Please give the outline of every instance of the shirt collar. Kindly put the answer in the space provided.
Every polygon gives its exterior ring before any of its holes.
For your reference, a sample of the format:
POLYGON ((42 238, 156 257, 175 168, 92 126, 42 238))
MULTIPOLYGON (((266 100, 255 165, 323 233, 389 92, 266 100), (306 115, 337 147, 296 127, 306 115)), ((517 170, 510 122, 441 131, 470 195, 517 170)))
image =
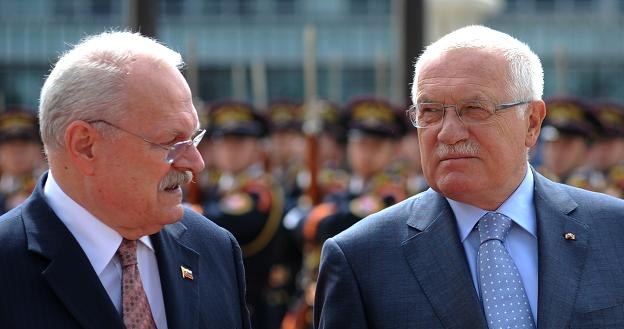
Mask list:
MULTIPOLYGON (((512 194, 496 211, 505 215, 512 219, 518 225, 535 237, 537 237, 535 210, 533 205, 534 183, 534 178, 529 166, 527 164, 527 170, 524 178, 518 187, 512 194)), ((466 239, 481 217, 489 212, 474 206, 446 198, 448 201, 455 215, 459 231, 460 238, 462 242, 466 239)))
MULTIPOLYGON (((89 260, 97 275, 101 273, 114 256, 122 240, 122 236, 117 232, 105 224, 76 202, 64 192, 55 180, 50 170, 44 186, 44 195, 51 208, 68 229, 77 241, 89 260)), ((143 236, 139 240, 145 245, 152 250, 154 249, 148 236, 143 236)))

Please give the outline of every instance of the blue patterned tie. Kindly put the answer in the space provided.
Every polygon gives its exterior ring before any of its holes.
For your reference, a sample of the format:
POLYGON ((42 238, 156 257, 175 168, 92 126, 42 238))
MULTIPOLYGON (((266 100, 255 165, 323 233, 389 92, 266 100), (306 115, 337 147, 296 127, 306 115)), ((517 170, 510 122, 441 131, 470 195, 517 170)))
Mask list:
POLYGON ((490 329, 499 328, 536 328, 521 278, 516 265, 503 244, 512 223, 510 218, 499 213, 489 212, 479 220, 478 227, 481 244, 478 253, 479 284, 484 311, 490 329))

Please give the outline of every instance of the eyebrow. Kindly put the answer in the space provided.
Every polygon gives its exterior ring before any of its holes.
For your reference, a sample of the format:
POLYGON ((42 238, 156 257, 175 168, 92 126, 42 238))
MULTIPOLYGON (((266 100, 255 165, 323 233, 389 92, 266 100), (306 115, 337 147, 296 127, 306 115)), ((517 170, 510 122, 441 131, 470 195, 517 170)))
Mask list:
MULTIPOLYGON (((462 102, 471 101, 491 101, 491 100, 485 97, 475 95, 474 97, 471 97, 459 99, 455 101, 450 102, 452 103, 462 102)), ((435 103, 446 104, 446 100, 444 101, 439 101, 433 100, 427 97, 423 97, 422 99, 418 99, 416 103, 435 103)))
POLYGON ((168 135, 166 136, 173 136, 165 142, 162 144, 166 145, 170 145, 175 143, 179 141, 186 140, 181 136, 185 136, 185 133, 182 133, 180 130, 173 128, 169 129, 165 129, 167 130, 166 134, 168 135))
MULTIPOLYGON (((165 129, 169 131, 169 133, 175 136, 175 138, 177 138, 181 136, 187 136, 187 132, 181 130, 177 128, 167 128, 165 129)), ((188 138, 192 138, 195 134, 202 129, 201 126, 202 125, 198 122, 193 131, 189 134, 188 133, 188 138)))

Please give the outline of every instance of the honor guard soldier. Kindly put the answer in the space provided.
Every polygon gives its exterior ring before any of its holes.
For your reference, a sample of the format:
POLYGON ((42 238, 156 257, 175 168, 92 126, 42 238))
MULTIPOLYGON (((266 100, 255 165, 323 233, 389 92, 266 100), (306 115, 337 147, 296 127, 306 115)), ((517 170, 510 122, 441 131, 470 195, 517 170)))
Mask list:
MULTIPOLYGON (((304 283, 300 293, 302 297, 294 309, 299 309, 299 315, 291 313, 284 323, 283 329, 298 328, 311 328, 311 304, 313 300, 320 254, 320 248, 326 239, 344 230, 364 217, 403 200, 407 196, 403 180, 398 173, 391 170, 391 165, 397 154, 405 128, 397 111, 386 100, 370 97, 361 97, 349 102, 342 117, 343 124, 346 128, 346 144, 347 164, 351 170, 349 179, 344 190, 324 195, 321 203, 313 207, 297 227, 303 237, 304 243, 308 248, 304 258, 304 283)), ((287 215, 286 224, 290 220, 287 215)))
MULTIPOLYGON (((270 102, 268 106, 266 115, 269 126, 268 160, 268 166, 274 180, 278 183, 284 194, 284 213, 296 207, 298 201, 306 191, 301 186, 299 174, 305 170, 306 146, 306 138, 303 132, 304 109, 301 103, 286 99, 278 99, 270 102)), ((283 225, 281 226, 285 233, 281 236, 280 245, 283 258, 281 264, 272 271, 270 285, 272 290, 268 295, 271 304, 270 315, 271 328, 278 328, 290 302, 290 297, 295 290, 294 274, 298 272, 301 266, 301 249, 293 237, 283 225)))
MULTIPOLYGON (((184 202, 194 210, 201 213, 202 212, 201 203, 203 199, 202 191, 212 191, 217 188, 219 176, 220 176, 219 171, 215 168, 213 152, 212 151, 212 139, 207 137, 208 138, 203 138, 197 146, 197 148, 201 155, 204 162, 204 170, 196 174, 192 181, 184 187, 184 202)), ((209 105, 198 101, 196 105, 199 121, 202 128, 209 129, 209 105)))
POLYGON ((296 200, 300 196, 302 191, 298 188, 296 180, 297 174, 304 166, 303 162, 305 157, 305 138, 302 131, 303 115, 303 110, 300 104, 289 100, 275 100, 269 104, 267 113, 270 132, 268 150, 268 162, 270 166, 270 170, 273 176, 277 180, 284 191, 285 195, 285 208, 290 209, 296 204, 296 200))
POLYGON ((319 119, 319 130, 306 135, 306 152, 304 165, 297 174, 296 184, 300 194, 296 201, 296 205, 285 214, 284 223, 293 250, 298 251, 298 258, 297 275, 295 296, 289 310, 282 323, 282 329, 298 329, 311 328, 312 322, 312 301, 309 294, 314 291, 313 283, 316 277, 320 247, 316 242, 304 241, 302 234, 303 221, 307 216, 314 205, 324 196, 344 192, 348 185, 349 175, 344 166, 344 150, 345 138, 341 115, 338 107, 332 102, 320 100, 315 103, 313 108, 303 105, 304 124, 310 124, 311 120, 319 119), (316 143, 316 148, 312 146, 311 142, 316 143))
POLYGON ((45 169, 45 162, 43 158, 42 147, 39 135, 38 120, 32 111, 23 108, 13 107, 0 114, 0 213, 4 213, 22 203, 33 191, 37 179, 45 169))
MULTIPOLYGON (((340 110, 337 105, 329 101, 322 100, 317 102, 318 107, 314 109, 319 115, 321 123, 321 128, 317 137, 318 143, 318 157, 321 169, 329 168, 334 169, 343 169, 346 167, 345 160, 345 146, 346 138, 340 110)), ((307 119, 311 116, 310 110, 306 109, 307 119)))
POLYGON ((265 172, 262 154, 262 139, 268 133, 265 121, 249 104, 238 102, 222 102, 211 107, 209 111, 209 132, 211 140, 211 150, 215 167, 219 172, 216 183, 211 190, 202 191, 203 198, 202 209, 205 216, 231 232, 239 242, 243 253, 247 286, 247 300, 250 311, 253 327, 258 329, 269 328, 269 313, 270 305, 267 296, 270 291, 269 282, 272 276, 281 274, 272 272, 280 261, 279 239, 283 210, 283 197, 281 192, 272 181, 270 175, 265 172))
MULTIPOLYGON (((413 129, 413 126, 406 113, 403 120, 406 128, 406 133, 401 140, 400 149, 399 154, 395 162, 399 172, 405 181, 405 185, 408 197, 409 196, 417 194, 429 188, 423 173, 420 155, 420 149, 418 139, 418 129, 413 129)), ((407 109, 408 105, 404 108, 407 109)))
MULTIPOLYGON (((284 225, 290 230, 295 229, 305 217, 314 204, 326 196, 341 193, 347 189, 349 178, 349 174, 345 167, 344 159, 345 155, 345 136, 343 126, 343 119, 338 107, 334 103, 327 101, 319 101, 314 109, 304 108, 302 111, 308 120, 313 115, 310 111, 316 111, 320 122, 320 129, 315 135, 310 137, 315 138, 317 147, 313 149, 306 147, 303 159, 307 159, 296 173, 296 189, 301 192, 295 201, 295 208, 287 208, 287 213, 284 225), (317 167, 311 166, 311 161, 316 161, 317 167), (310 186, 314 182, 317 186, 310 186), (316 172, 311 171, 316 168, 316 172)), ((301 241, 301 237, 299 233, 298 240, 301 241)), ((301 229, 296 231, 300 233, 301 229)))
POLYGON ((607 186, 604 192, 620 198, 624 198, 624 107, 621 103, 602 101, 593 104, 594 113, 600 123, 600 134, 590 153, 590 159, 595 169, 605 174, 607 182, 607 186))
POLYGON ((390 170, 393 161, 399 149, 400 140, 404 133, 404 126, 398 113, 391 104, 384 100, 371 97, 360 97, 348 103, 345 113, 345 121, 347 129, 347 162, 351 170, 351 174, 346 192, 327 196, 323 203, 313 209, 307 218, 303 228, 305 238, 321 242, 347 228, 364 217, 402 200, 406 197, 406 191, 401 178, 399 174, 390 170))
MULTIPOLYGON (((315 137, 317 142, 317 151, 316 160, 319 165, 316 173, 317 193, 316 200, 308 200, 314 202, 322 200, 330 195, 334 195, 345 192, 347 190, 350 177, 345 160, 346 156, 346 152, 345 148, 346 140, 343 118, 338 107, 334 103, 327 101, 318 101, 315 110, 320 118, 320 130, 315 137)), ((298 184, 303 191, 309 191, 305 197, 310 197, 312 188, 310 176, 312 175, 309 163, 308 163, 305 170, 298 175, 298 184)), ((310 159, 313 154, 308 154, 306 158, 310 159)), ((311 114, 309 109, 306 113, 311 114)), ((302 200, 298 203, 301 204, 302 200)))
POLYGON ((542 155, 543 165, 538 168, 539 172, 553 180, 589 190, 602 191, 605 187, 604 176, 589 167, 586 163, 590 149, 597 136, 599 124, 588 104, 579 99, 571 97, 558 97, 545 100, 547 111, 540 137, 542 142, 542 155))

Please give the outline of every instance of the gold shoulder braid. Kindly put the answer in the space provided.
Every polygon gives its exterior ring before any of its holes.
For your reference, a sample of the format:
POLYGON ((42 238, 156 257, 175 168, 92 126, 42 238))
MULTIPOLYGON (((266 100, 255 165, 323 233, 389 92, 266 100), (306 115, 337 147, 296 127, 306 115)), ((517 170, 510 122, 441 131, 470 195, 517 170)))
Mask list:
POLYGON ((251 257, 264 249, 270 242, 278 230, 281 223, 283 212, 283 195, 281 189, 271 184, 271 189, 273 196, 271 207, 267 221, 260 233, 255 239, 248 243, 241 246, 241 248, 245 257, 251 257))

